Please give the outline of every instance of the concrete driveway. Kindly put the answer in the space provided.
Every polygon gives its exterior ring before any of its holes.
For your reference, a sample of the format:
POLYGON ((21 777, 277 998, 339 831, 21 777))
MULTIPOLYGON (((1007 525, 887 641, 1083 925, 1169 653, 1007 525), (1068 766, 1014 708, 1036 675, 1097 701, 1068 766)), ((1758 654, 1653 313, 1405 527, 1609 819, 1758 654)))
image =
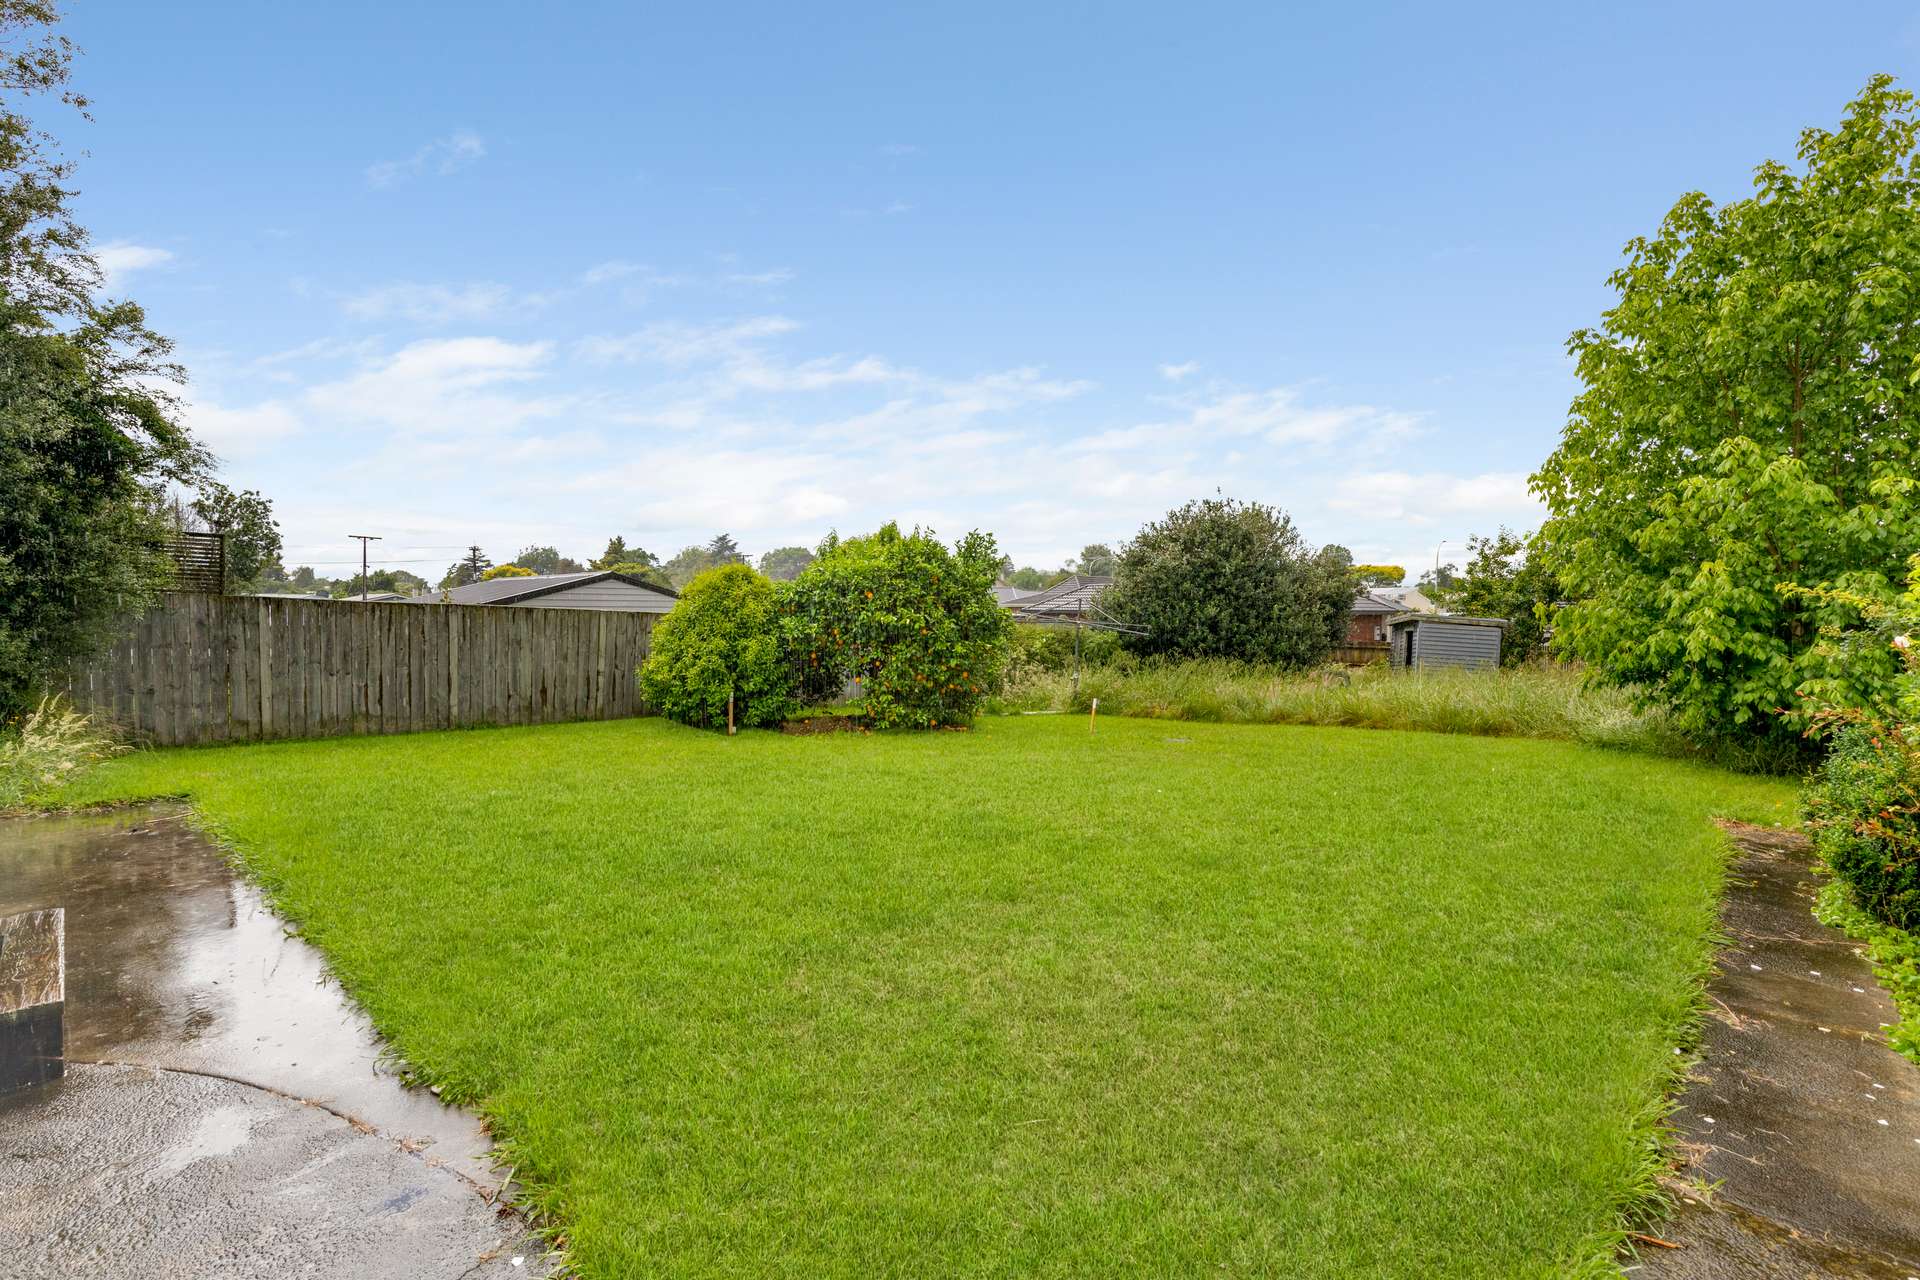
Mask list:
POLYGON ((0 820, 0 916, 53 905, 66 908, 66 1074, 63 1080, 0 1097, 0 1277, 446 1277, 547 1275, 545 1248, 502 1204, 488 1137, 476 1117, 402 1085, 380 1059, 380 1044, 363 1015, 344 998, 315 950, 293 936, 179 812, 160 809, 71 818, 0 820))

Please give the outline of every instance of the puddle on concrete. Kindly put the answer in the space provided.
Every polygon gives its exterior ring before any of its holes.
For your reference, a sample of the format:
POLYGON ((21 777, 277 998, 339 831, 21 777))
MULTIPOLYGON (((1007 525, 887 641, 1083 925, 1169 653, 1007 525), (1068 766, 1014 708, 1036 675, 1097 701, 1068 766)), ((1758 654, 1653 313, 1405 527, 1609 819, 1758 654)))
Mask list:
POLYGON ((40 907, 65 906, 67 938, 66 1039, 68 1059, 187 1070, 225 1077, 321 1103, 387 1133, 421 1142, 460 1173, 490 1187, 499 1179, 486 1157, 490 1142, 472 1115, 440 1104, 429 1092, 404 1089, 381 1061, 381 1045, 364 1015, 346 1000, 315 949, 288 933, 275 915, 177 809, 159 808, 69 817, 0 820, 0 916, 40 907))

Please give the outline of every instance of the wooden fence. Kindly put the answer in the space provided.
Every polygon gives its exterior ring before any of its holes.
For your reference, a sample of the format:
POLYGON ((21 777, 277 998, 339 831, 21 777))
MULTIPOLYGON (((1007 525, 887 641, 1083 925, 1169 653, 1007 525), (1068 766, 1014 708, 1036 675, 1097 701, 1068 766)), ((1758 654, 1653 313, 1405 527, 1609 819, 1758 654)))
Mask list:
POLYGON ((1352 666, 1359 666, 1388 661, 1390 654, 1390 644, 1381 643, 1347 644, 1335 646, 1331 661, 1352 666))
POLYGON ((68 693, 76 708, 100 714, 148 742, 173 745, 615 718, 643 714, 634 671, 647 652, 654 615, 570 609, 256 598, 173 592, 104 655, 72 673, 68 693))

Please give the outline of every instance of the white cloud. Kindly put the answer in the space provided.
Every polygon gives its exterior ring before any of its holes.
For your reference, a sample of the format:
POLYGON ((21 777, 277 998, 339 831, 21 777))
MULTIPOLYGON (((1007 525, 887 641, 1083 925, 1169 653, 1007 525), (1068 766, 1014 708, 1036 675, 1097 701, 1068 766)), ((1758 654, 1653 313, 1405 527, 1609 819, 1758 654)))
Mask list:
POLYGON ((1199 370, 1200 365, 1196 360, 1177 364, 1164 363, 1159 366, 1159 371, 1164 379, 1177 382, 1185 379, 1199 370))
POLYGON ((463 323, 486 319, 502 313, 517 302, 514 292, 504 284, 481 282, 458 286, 399 282, 369 289, 342 299, 342 308, 356 319, 375 321, 396 318, 423 324, 463 323))
POLYGON ((319 415, 346 422, 379 424, 413 434, 448 432, 472 434, 512 430, 530 421, 555 416, 569 403, 565 397, 518 394, 520 386, 540 378, 552 355, 552 343, 514 343, 490 336, 414 342, 385 358, 372 361, 347 378, 313 387, 306 395, 307 405, 319 415))
POLYGON ((210 402, 187 399, 182 403, 181 418, 194 438, 223 458, 245 457, 259 454, 269 446, 279 444, 298 434, 302 429, 301 419, 293 407, 280 400, 268 400, 244 407, 224 406, 210 402))
POLYGON ((1480 523, 1531 525, 1539 520, 1543 508, 1528 489, 1526 472, 1493 471, 1467 475, 1438 472, 1370 471, 1340 478, 1326 504, 1334 510, 1366 513, 1381 519, 1427 524, 1443 518, 1472 516, 1480 523))
POLYGON ((609 363, 648 360, 674 365, 742 356, 754 340, 786 334, 799 328, 797 323, 782 316, 761 316, 742 320, 700 325, 671 322, 655 323, 628 335, 588 337, 578 344, 579 353, 591 361, 609 363))
POLYGON ((892 157, 903 157, 918 154, 922 148, 915 144, 894 142, 879 147, 880 154, 892 157))
POLYGON ((368 185, 377 189, 391 187, 412 178, 431 174, 444 176, 452 174, 484 158, 487 153, 483 138, 469 130, 457 130, 444 137, 432 140, 420 146, 407 159, 383 161, 373 164, 364 171, 368 185))
POLYGON ((135 273, 163 266, 174 261, 175 255, 166 249, 138 244, 123 240, 116 240, 94 248, 91 255, 103 273, 105 285, 116 288, 135 273))

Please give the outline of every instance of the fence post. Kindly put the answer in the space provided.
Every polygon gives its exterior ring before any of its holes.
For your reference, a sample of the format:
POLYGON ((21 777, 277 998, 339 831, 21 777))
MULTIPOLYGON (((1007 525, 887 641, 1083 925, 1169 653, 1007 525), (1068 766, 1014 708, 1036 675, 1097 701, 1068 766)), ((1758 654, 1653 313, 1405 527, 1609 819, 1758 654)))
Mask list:
POLYGON ((260 677, 259 686, 260 736, 263 740, 272 738, 272 703, 273 699, 272 646, 269 602, 264 598, 258 601, 260 677))

